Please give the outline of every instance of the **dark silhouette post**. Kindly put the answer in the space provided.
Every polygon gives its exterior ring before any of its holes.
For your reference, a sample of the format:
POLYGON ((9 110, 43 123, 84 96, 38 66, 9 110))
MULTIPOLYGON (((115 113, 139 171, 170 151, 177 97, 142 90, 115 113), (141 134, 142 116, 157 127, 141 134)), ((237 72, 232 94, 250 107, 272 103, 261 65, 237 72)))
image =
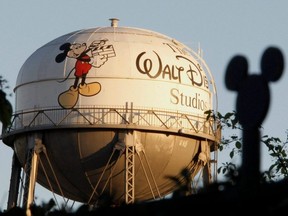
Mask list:
POLYGON ((260 181, 260 133, 259 129, 267 114, 270 102, 270 94, 268 82, 277 81, 282 75, 284 68, 284 58, 282 53, 277 47, 269 47, 264 52, 261 59, 261 73, 259 74, 248 75, 248 62, 245 57, 238 55, 231 59, 226 69, 225 82, 227 89, 239 92, 236 101, 236 115, 243 129, 243 145, 242 162, 240 172, 240 182, 239 182, 242 195, 246 196, 247 199, 251 200, 258 192, 260 181))

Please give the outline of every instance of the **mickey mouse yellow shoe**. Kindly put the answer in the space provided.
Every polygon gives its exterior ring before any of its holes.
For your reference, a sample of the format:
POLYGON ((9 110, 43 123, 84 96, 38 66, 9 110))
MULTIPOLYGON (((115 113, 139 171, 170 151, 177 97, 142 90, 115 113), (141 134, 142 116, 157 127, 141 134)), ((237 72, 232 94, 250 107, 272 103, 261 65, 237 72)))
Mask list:
POLYGON ((62 93, 58 96, 58 102, 62 108, 63 107, 65 109, 73 108, 76 104, 78 100, 79 95, 78 88, 74 88, 72 85, 68 90, 62 93))
POLYGON ((97 94, 101 91, 101 87, 100 83, 96 82, 92 82, 94 83, 90 83, 86 84, 86 83, 83 85, 79 84, 78 86, 78 90, 81 95, 86 96, 93 96, 97 94))

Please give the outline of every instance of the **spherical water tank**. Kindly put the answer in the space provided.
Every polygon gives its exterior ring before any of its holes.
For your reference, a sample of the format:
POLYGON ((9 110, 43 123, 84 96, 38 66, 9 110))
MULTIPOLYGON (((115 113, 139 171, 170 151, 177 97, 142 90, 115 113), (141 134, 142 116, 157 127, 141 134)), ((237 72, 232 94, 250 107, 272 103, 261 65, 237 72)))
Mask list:
POLYGON ((109 194, 115 202, 124 202, 130 189, 135 200, 148 200, 165 196, 178 187, 169 177, 181 177, 181 171, 188 167, 194 177, 203 166, 203 155, 209 159, 209 153, 216 140, 216 123, 206 117, 205 111, 215 109, 215 90, 214 81, 208 68, 201 56, 183 44, 167 36, 149 30, 127 27, 120 27, 114 24, 107 27, 99 27, 72 32, 55 39, 36 50, 24 63, 19 73, 15 89, 16 101, 13 123, 5 135, 4 142, 13 146, 22 166, 25 167, 28 151, 34 143, 39 157, 37 182, 52 191, 79 202, 92 203, 96 202, 102 194, 109 194))

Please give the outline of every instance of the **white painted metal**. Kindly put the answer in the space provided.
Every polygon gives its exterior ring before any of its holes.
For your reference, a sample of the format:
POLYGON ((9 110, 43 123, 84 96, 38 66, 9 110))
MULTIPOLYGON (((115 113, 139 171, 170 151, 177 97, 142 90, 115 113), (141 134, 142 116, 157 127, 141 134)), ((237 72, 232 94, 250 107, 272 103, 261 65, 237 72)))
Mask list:
POLYGON ((170 110, 202 116, 205 111, 213 108, 214 82, 209 69, 201 57, 184 45, 171 38, 149 30, 115 26, 113 27, 104 27, 77 31, 60 37, 48 43, 34 52, 23 65, 19 73, 15 89, 16 97, 16 111, 44 109, 51 107, 57 107, 61 106, 59 99, 60 94, 69 90, 75 80, 74 76, 76 59, 67 56, 63 62, 57 63, 54 58, 62 52, 58 47, 68 42, 72 44, 81 44, 86 43, 86 50, 95 49, 86 53, 92 58, 89 63, 91 67, 86 78, 86 85, 97 83, 102 87, 96 95, 83 96, 76 90, 77 100, 73 105, 64 108, 95 106, 123 106, 127 103, 133 103, 135 107, 143 107, 164 110, 170 110))

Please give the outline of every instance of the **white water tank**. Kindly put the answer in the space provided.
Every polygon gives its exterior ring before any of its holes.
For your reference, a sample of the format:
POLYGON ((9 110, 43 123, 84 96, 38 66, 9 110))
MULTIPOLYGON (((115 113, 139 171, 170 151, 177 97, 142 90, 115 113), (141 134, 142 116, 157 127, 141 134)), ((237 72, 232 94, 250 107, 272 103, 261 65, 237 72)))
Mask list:
POLYGON ((194 177, 204 165, 198 161, 205 155, 208 159, 216 141, 216 131, 215 122, 206 118, 205 111, 215 109, 216 92, 212 75, 204 60, 193 50, 174 39, 156 32, 139 28, 119 27, 114 19, 111 26, 79 30, 59 37, 36 50, 24 63, 19 73, 15 89, 16 99, 14 118, 12 126, 3 137, 6 144, 14 147, 22 166, 25 167, 27 153, 31 138, 40 142, 40 163, 38 167, 37 182, 50 190, 71 199, 85 203, 95 203, 102 193, 109 194, 117 204, 125 201, 125 195, 130 182, 127 178, 127 166, 131 165, 134 171, 129 174, 133 177, 133 195, 136 200, 148 200, 165 196, 178 187, 169 177, 174 176, 182 178, 181 171, 187 167, 194 177), (132 161, 127 163, 127 147, 133 146, 132 161))

